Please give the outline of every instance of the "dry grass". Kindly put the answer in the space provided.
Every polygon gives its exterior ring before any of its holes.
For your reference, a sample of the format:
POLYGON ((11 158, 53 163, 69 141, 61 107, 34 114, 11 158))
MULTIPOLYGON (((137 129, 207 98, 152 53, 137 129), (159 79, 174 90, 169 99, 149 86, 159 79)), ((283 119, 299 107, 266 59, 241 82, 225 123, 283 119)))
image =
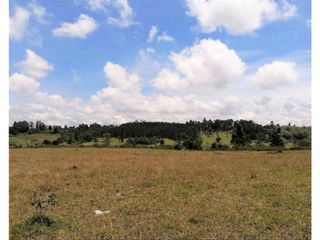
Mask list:
POLYGON ((251 152, 201 152, 134 149, 58 148, 43 149, 10 149, 10 230, 12 239, 172 239, 311 239, 311 151, 293 151, 281 153, 251 152), (55 227, 34 227, 30 230, 24 222, 36 213, 30 204, 33 192, 38 192, 45 188, 54 189, 57 199, 57 206, 48 210, 46 214, 56 221, 55 227), (110 214, 99 216, 94 215, 94 209, 111 210, 110 214))

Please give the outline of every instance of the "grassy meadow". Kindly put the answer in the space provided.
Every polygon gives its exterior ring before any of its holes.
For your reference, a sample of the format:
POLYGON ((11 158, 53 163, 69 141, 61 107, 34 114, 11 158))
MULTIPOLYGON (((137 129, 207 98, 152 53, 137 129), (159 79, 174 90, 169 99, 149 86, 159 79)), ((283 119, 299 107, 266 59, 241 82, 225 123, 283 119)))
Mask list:
POLYGON ((311 151, 259 152, 237 152, 183 151, 143 149, 93 148, 38 148, 34 149, 10 149, 10 239, 191 239, 311 239, 311 151), (38 214, 31 203, 35 195, 50 193, 55 196, 56 205, 47 208, 44 214, 50 221, 49 226, 33 221, 38 214), (100 216, 95 214, 95 210, 111 211, 100 216))

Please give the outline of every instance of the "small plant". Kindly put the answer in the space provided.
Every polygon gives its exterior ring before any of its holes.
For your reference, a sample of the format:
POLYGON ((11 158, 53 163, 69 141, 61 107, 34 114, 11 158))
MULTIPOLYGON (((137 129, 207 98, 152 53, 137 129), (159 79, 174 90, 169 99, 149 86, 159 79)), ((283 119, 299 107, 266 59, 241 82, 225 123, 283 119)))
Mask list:
POLYGON ((46 215, 46 211, 50 208, 56 206, 57 202, 56 194, 54 192, 51 188, 45 187, 40 189, 42 190, 38 192, 34 192, 33 195, 31 203, 37 213, 37 214, 33 216, 30 220, 30 224, 34 225, 35 224, 37 223, 42 225, 49 226, 51 225, 55 222, 47 216, 46 215))

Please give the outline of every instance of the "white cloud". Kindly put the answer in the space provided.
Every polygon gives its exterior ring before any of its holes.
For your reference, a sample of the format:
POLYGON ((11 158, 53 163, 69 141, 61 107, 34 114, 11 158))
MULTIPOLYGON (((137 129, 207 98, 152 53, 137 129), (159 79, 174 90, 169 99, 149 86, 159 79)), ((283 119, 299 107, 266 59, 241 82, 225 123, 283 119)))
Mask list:
POLYGON ((76 21, 71 23, 63 22, 60 27, 53 29, 52 32, 53 36, 58 37, 83 38, 81 39, 85 38, 96 29, 97 29, 98 25, 96 21, 91 17, 85 14, 81 14, 76 21))
POLYGON ((159 42, 162 41, 167 42, 171 42, 175 41, 175 38, 171 36, 165 31, 160 35, 158 35, 158 30, 157 26, 153 25, 150 30, 148 35, 148 39, 147 41, 148 43, 152 43, 155 39, 159 42))
POLYGON ((25 75, 19 73, 15 73, 11 75, 9 79, 9 85, 10 91, 28 91, 26 92, 37 90, 40 84, 34 79, 25 75))
POLYGON ((125 122, 137 120, 156 121, 167 121, 184 122, 191 119, 200 120, 204 117, 213 119, 217 118, 222 119, 239 119, 241 118, 253 120, 265 124, 272 120, 281 124, 287 124, 290 122, 300 125, 310 125, 310 102, 308 90, 299 88, 291 89, 285 95, 282 90, 276 91, 271 102, 268 96, 258 99, 259 103, 268 103, 263 105, 257 105, 254 98, 238 91, 227 94, 223 92, 220 97, 210 94, 210 98, 202 96, 205 94, 190 94, 178 96, 166 96, 161 93, 153 95, 143 93, 140 81, 140 77, 130 73, 122 66, 110 62, 106 62, 104 69, 108 86, 98 91, 88 100, 77 98, 66 98, 60 95, 51 95, 47 93, 36 91, 28 101, 23 101, 23 104, 11 104, 10 115, 10 122, 21 120, 26 120, 30 121, 41 120, 49 124, 72 125, 82 123, 92 123, 96 122, 104 124, 117 124, 125 122), (290 112, 284 107, 287 102, 294 104, 294 109, 290 112), (132 90, 134 83, 141 86, 132 90), (296 98, 300 100, 290 98, 290 94, 296 98))
POLYGON ((87 0, 87 2, 91 10, 105 10, 105 5, 106 5, 108 1, 104 0, 87 0))
POLYGON ((119 18, 109 17, 108 19, 108 23, 114 25, 121 27, 119 28, 124 28, 128 27, 134 23, 133 20, 133 11, 129 4, 128 5, 128 0, 115 0, 111 1, 115 8, 118 10, 119 14, 119 18))
POLYGON ((227 0, 186 0, 186 4, 188 8, 188 15, 196 18, 201 31, 209 33, 216 31, 221 28, 223 28, 229 33, 235 35, 250 33, 258 29, 268 22, 279 20, 285 20, 295 15, 296 13, 296 6, 291 4, 286 0, 281 1, 281 2, 273 0, 243 0, 239 1, 227 0))
POLYGON ((110 8, 114 9, 118 12, 119 16, 118 18, 114 17, 108 17, 108 23, 112 25, 115 25, 121 28, 126 28, 134 24, 135 24, 133 17, 134 14, 132 9, 128 2, 128 0, 86 0, 87 3, 90 9, 95 11, 99 11, 110 12, 110 8))
POLYGON ((272 98, 268 96, 264 96, 254 102, 257 104, 258 105, 267 105, 272 99, 272 98))
POLYGON ((156 88, 160 90, 167 91, 181 91, 186 90, 186 89, 188 86, 188 82, 180 78, 182 77, 178 74, 178 73, 170 71, 169 69, 162 69, 159 73, 156 78, 151 81, 151 85, 156 88))
POLYGON ((126 70, 126 69, 119 65, 108 61, 105 65, 104 68, 104 73, 110 87, 120 89, 124 91, 139 92, 141 88, 141 81, 138 75, 134 74, 128 74, 126 70))
POLYGON ((148 39, 147 42, 152 43, 155 38, 158 32, 157 26, 152 26, 150 30, 148 35, 148 39))
POLYGON ((41 23, 45 23, 46 22, 45 20, 46 14, 47 16, 46 8, 40 5, 35 1, 31 1, 29 4, 29 8, 31 9, 33 15, 36 19, 37 21, 41 23))
POLYGON ((297 63, 286 61, 274 61, 274 62, 267 64, 264 65, 258 68, 257 72, 251 77, 251 85, 255 87, 266 89, 273 89, 288 85, 293 83, 297 81, 298 79, 298 75, 297 71, 295 67, 297 63))
POLYGON ((283 107, 286 111, 290 112, 296 107, 290 102, 286 102, 283 106, 283 107))
POLYGON ((14 13, 12 17, 11 15, 9 20, 10 34, 10 39, 16 40, 17 41, 21 40, 24 36, 26 32, 27 27, 31 14, 28 10, 20 6, 16 5, 14 9, 14 13))
POLYGON ((28 4, 27 8, 22 7, 18 5, 15 5, 14 10, 14 12, 12 16, 11 15, 9 20, 10 32, 10 39, 17 41, 19 41, 25 37, 26 36, 27 36, 32 39, 34 36, 35 32, 37 32, 35 28, 34 27, 30 27, 29 22, 30 24, 31 19, 35 19, 37 23, 46 23, 45 18, 47 14, 46 9, 46 8, 40 5, 34 0, 33 0, 28 4))
POLYGON ((49 63, 44 59, 28 48, 26 51, 26 59, 18 64, 21 68, 22 73, 28 76, 36 79, 45 77, 48 73, 54 69, 53 65, 49 63))
POLYGON ((164 32, 159 36, 157 38, 158 43, 160 41, 171 42, 175 41, 175 38, 169 35, 165 32, 164 32))
MULTIPOLYGON (((189 85, 193 90, 198 89, 207 90, 225 87, 227 85, 232 81, 235 80, 243 74, 245 69, 245 65, 234 50, 230 49, 223 43, 218 40, 208 39, 204 39, 195 43, 192 47, 184 49, 179 53, 171 53, 170 58, 171 61, 174 65, 175 76, 180 75, 182 80, 188 82, 184 85, 189 85)), ((173 91, 173 86, 177 86, 177 90, 182 89, 178 85, 169 83, 169 79, 174 82, 178 82, 176 77, 168 78, 168 74, 157 75, 154 86, 158 86, 162 89, 169 89, 173 91), (161 77, 165 77, 162 81, 161 77)), ((173 77, 173 74, 169 75, 173 77)))

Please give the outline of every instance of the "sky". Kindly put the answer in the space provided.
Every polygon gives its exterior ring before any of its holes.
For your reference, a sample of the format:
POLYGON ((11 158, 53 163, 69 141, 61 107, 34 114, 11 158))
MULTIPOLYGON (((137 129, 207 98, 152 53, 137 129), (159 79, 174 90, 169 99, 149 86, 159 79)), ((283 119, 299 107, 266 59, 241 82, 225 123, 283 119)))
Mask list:
POLYGON ((48 124, 61 125, 76 125, 82 123, 118 124, 135 120, 181 122, 190 120, 215 119, 248 119, 265 125, 271 121, 281 124, 311 125, 311 1, 285 0, 119 0, 57 0, 53 1, 35 0, 10 0, 10 57, 9 61, 10 69, 10 122, 23 120, 32 121, 41 120, 48 124))

